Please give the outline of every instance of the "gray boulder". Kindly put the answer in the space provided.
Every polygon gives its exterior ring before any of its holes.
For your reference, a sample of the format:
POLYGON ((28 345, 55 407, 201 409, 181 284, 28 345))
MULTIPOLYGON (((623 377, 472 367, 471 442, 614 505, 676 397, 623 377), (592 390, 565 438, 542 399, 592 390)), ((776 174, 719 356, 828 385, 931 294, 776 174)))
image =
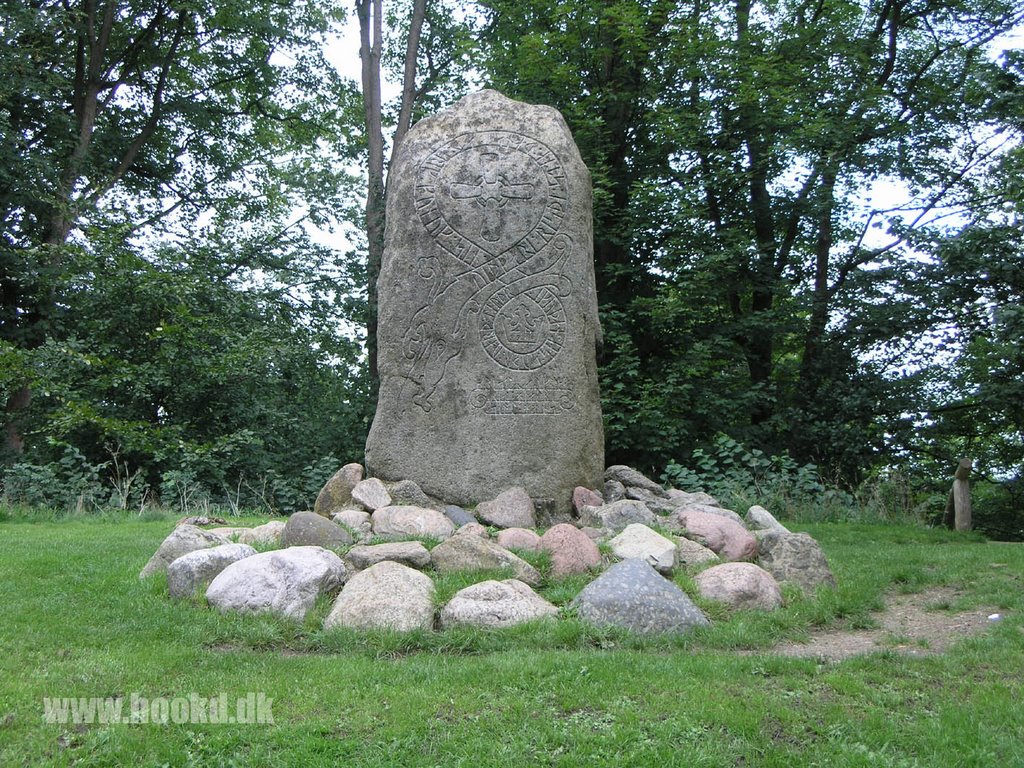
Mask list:
POLYGON ((607 543, 616 557, 624 560, 634 558, 643 560, 663 574, 671 574, 676 565, 678 549, 677 545, 672 541, 642 524, 631 524, 607 543))
POLYGON ((603 488, 602 495, 604 503, 609 503, 621 500, 626 498, 626 488, 622 483, 616 480, 609 480, 604 483, 603 488))
POLYGON ((784 601, 777 581, 768 572, 752 563, 733 562, 714 566, 696 575, 694 580, 702 598, 724 603, 735 609, 747 609, 771 611, 780 607, 784 601))
POLYGON ((619 627, 641 634, 684 634, 696 627, 708 625, 709 621, 703 613, 679 587, 659 574, 647 563, 638 559, 628 559, 616 564, 582 590, 570 604, 582 620, 599 627, 619 627))
POLYGON ((580 525, 606 529, 617 532, 634 523, 649 525, 655 524, 655 515, 640 501, 624 499, 619 501, 608 503, 599 507, 584 507, 580 519, 580 525))
POLYGON ((388 484, 387 489, 393 505, 416 506, 428 508, 438 508, 438 501, 430 497, 422 491, 418 484, 411 480, 400 480, 400 481, 388 484))
POLYGON ((163 541, 154 554, 139 573, 139 578, 144 578, 157 573, 165 572, 170 563, 183 555, 193 551, 230 543, 229 538, 186 524, 177 526, 163 541))
POLYGON ((489 580, 465 588, 457 592, 441 612, 440 621, 443 628, 465 625, 489 629, 506 627, 557 615, 558 609, 535 593, 528 585, 518 580, 510 579, 502 581, 489 580))
POLYGON ((427 538, 446 539, 454 533, 455 527, 447 517, 436 510, 413 506, 386 506, 374 511, 371 518, 372 532, 378 536, 394 538, 427 538))
POLYGON ((653 512, 658 515, 667 515, 674 511, 677 507, 677 503, 670 499, 655 494, 650 491, 643 488, 633 487, 626 488, 626 498, 642 502, 653 512))
POLYGON ((371 515, 364 510, 360 510, 348 508, 344 508, 335 512, 331 516, 333 522, 346 528, 355 537, 360 541, 368 539, 372 536, 371 515))
POLYGON ((298 546, 254 555, 231 564, 215 577, 207 589, 206 596, 208 603, 221 612, 270 613, 293 620, 302 621, 321 594, 333 594, 344 584, 347 574, 341 558, 329 550, 315 546, 298 546))
POLYGON ((677 553, 678 562, 687 566, 698 566, 710 562, 719 562, 720 558, 716 553, 699 543, 685 538, 681 538, 677 540, 678 554, 677 553))
POLYGON ((792 533, 770 532, 760 538, 758 549, 758 563, 781 584, 793 584, 808 592, 814 592, 819 586, 836 587, 836 581, 820 545, 807 533, 792 533))
POLYGON ((431 579, 418 571, 393 561, 381 561, 352 576, 336 599, 331 611, 324 623, 324 628, 347 627, 358 629, 381 629, 406 632, 418 629, 429 630, 433 628, 434 616, 434 585, 431 579))
POLYGON ((753 531, 773 531, 783 533, 790 533, 790 531, 777 520, 769 511, 762 507, 757 505, 752 505, 747 512, 747 527, 753 531))
POLYGON ((282 547, 307 546, 316 546, 334 550, 340 549, 353 543, 353 538, 349 531, 331 520, 311 512, 301 511, 291 515, 285 525, 281 539, 282 547))
POLYGON ((242 532, 238 539, 239 543, 250 545, 273 546, 280 546, 281 541, 286 524, 285 521, 274 520, 242 532))
POLYGON ((434 568, 441 573, 471 571, 484 571, 510 569, 516 578, 531 585, 539 585, 542 577, 533 566, 494 542, 475 535, 460 533, 435 547, 431 552, 431 556, 434 568))
POLYGON ((363 545, 352 547, 345 556, 346 563, 353 571, 360 571, 371 567, 381 562, 390 561, 398 563, 414 569, 421 569, 427 567, 431 562, 431 554, 422 543, 418 541, 409 542, 395 542, 373 545, 363 545))
POLYGON ((387 488, 382 481, 376 478, 368 478, 357 484, 352 492, 352 500, 372 512, 380 508, 392 505, 392 498, 387 488))
POLYGON ((676 489, 667 489, 668 498, 682 506, 693 504, 701 504, 711 506, 720 506, 719 502, 712 496, 704 492, 687 492, 676 489))
POLYGON ((356 463, 351 463, 344 466, 329 479, 319 494, 314 505, 314 512, 328 518, 332 512, 351 502, 353 488, 363 479, 363 467, 356 463))
POLYGON ((477 518, 485 524, 501 528, 535 528, 537 524, 534 504, 526 490, 520 487, 514 487, 506 490, 491 500, 480 503, 475 510, 477 518))
POLYGON ((605 481, 617 481, 627 488, 641 488, 650 492, 657 496, 667 498, 668 494, 662 486, 631 467, 623 465, 614 465, 607 468, 604 475, 605 481))
POLYGON ((177 599, 195 596, 225 568, 237 561, 256 554, 256 550, 247 544, 231 543, 191 552, 174 560, 167 568, 168 590, 171 597, 177 599))
POLYGON ((460 528, 464 525, 478 522, 476 517, 471 513, 461 507, 454 505, 445 505, 442 510, 446 517, 452 522, 456 529, 460 528))

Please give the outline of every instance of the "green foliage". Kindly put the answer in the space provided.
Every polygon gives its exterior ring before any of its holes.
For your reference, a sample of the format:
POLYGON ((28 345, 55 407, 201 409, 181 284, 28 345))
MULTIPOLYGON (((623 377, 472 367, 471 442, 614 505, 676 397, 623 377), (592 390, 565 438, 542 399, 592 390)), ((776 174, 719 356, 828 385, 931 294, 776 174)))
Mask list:
POLYGON ((257 505, 283 512, 310 505, 335 456, 359 457, 370 408, 357 330, 365 309, 365 276, 357 254, 322 245, 324 230, 342 231, 358 218, 357 178, 347 171, 358 152, 359 94, 323 58, 323 39, 342 14, 332 0, 287 3, 198 2, 172 6, 146 0, 140 3, 111 2, 95 17, 66 5, 5 2, 4 44, 0 53, 0 152, 0 401, 7 402, 3 475, 9 498, 38 498, 45 476, 56 482, 44 497, 57 503, 140 508, 158 500, 184 510, 257 505), (83 494, 61 463, 68 445, 94 470, 102 493, 83 494))
POLYGON ((831 495, 844 504, 853 500, 834 488, 827 488, 823 482, 818 469, 814 464, 799 464, 787 455, 766 456, 759 448, 748 449, 728 435, 718 434, 709 450, 698 448, 691 453, 690 466, 685 467, 675 462, 669 463, 662 477, 663 483, 691 492, 702 491, 707 492, 731 506, 727 501, 766 498, 785 498, 792 504, 823 501, 831 495))
MULTIPOLYGON (((970 289, 987 284, 999 331, 972 342, 974 414, 992 415, 989 449, 1019 455, 1019 427, 1013 421, 1015 351, 1014 296, 995 287, 1019 273, 1020 114, 1021 56, 1012 52, 995 62, 990 42, 1022 21, 1019 3, 997 2, 978 7, 944 1, 899 14, 891 3, 834 2, 822 5, 711 2, 687 7, 647 0, 592 3, 485 0, 482 69, 489 81, 517 98, 554 105, 564 113, 594 178, 595 256, 605 342, 601 371, 609 459, 657 471, 724 432, 770 456, 788 454, 856 487, 892 453, 911 448, 923 420, 909 416, 936 404, 936 380, 945 381, 943 332, 952 320, 933 290, 940 283, 925 254, 975 255, 957 304, 971 312, 970 289), (906 201, 886 211, 864 204, 867 189, 880 182, 905 193, 906 201)), ((960 439, 974 432, 958 424, 960 439)))
POLYGON ((0 479, 0 496, 6 504, 46 507, 80 511, 104 504, 109 499, 100 476, 105 467, 91 464, 73 445, 58 446, 60 458, 43 466, 18 461, 6 469, 0 479))

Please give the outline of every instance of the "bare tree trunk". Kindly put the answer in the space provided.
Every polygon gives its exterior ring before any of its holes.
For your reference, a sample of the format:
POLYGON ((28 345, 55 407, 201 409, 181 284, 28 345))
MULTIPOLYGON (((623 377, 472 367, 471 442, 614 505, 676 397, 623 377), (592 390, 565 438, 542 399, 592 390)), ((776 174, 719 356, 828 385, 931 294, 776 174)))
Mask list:
MULTIPOLYGON (((775 265, 777 245, 771 194, 768 188, 769 171, 766 141, 759 123, 759 105, 748 97, 740 105, 738 111, 739 128, 747 151, 749 170, 749 198, 753 229, 758 251, 752 272, 750 326, 744 335, 744 351, 752 385, 761 390, 751 412, 751 423, 755 425, 768 421, 774 411, 773 395, 769 392, 773 372, 774 330, 770 315, 774 307, 775 287, 775 265)), ((751 0, 736 0, 737 41, 742 51, 750 50, 748 31, 751 8, 751 0)))
MULTIPOLYGON (((368 362, 374 396, 379 385, 377 331, 378 315, 377 286, 383 255, 386 224, 386 195, 380 66, 382 50, 382 0, 356 0, 361 42, 360 53, 362 68, 361 76, 368 146, 368 182, 366 208, 366 224, 368 241, 367 274, 368 305, 367 310, 367 344, 368 362)), ((426 0, 414 0, 406 51, 400 112, 393 140, 389 165, 411 125, 416 96, 416 74, 420 36, 426 13, 426 0)))
POLYGON ((368 147, 368 185, 365 211, 368 242, 367 271, 368 276, 367 339, 368 362, 374 396, 378 382, 377 359, 377 285, 384 245, 385 203, 380 65, 382 45, 382 0, 357 0, 357 12, 360 30, 360 48, 362 87, 368 147))
POLYGON ((30 404, 32 395, 31 388, 27 385, 23 385, 14 391, 8 398, 5 409, 5 437, 4 447, 6 456, 16 456, 22 454, 24 449, 24 439, 20 433, 15 419, 17 414, 27 409, 30 404))
POLYGON ((392 148, 392 160, 411 125, 413 108, 416 96, 416 79, 417 63, 419 52, 419 41, 426 10, 426 0, 414 0, 404 66, 402 97, 399 116, 392 148))

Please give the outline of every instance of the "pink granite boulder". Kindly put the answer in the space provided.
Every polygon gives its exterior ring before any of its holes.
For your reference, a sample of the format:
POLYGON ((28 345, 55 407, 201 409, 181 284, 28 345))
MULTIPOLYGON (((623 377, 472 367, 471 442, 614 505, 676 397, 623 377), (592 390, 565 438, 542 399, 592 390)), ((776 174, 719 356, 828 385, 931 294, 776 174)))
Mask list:
POLYGON ((541 538, 535 531, 528 529, 518 527, 505 529, 498 532, 496 540, 499 545, 510 550, 516 549, 532 552, 538 551, 541 538))
POLYGON ((584 573, 600 564, 601 558, 597 545, 584 533, 572 525, 563 523, 553 526, 540 538, 540 549, 551 553, 552 565, 552 575, 556 577, 584 573))
POLYGON ((750 561, 756 557, 758 545, 756 538, 742 526, 722 516, 694 510, 690 508, 683 508, 671 516, 683 527, 685 536, 702 544, 718 554, 724 561, 750 561))

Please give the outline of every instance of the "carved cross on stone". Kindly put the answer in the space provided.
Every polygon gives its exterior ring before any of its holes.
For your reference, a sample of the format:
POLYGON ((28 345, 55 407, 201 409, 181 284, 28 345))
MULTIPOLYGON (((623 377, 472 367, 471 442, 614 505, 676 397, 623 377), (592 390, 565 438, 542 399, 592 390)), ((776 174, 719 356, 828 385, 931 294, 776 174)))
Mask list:
POLYGON ((498 157, 497 153, 484 153, 480 158, 490 164, 483 168, 481 174, 471 183, 451 183, 451 195, 453 199, 474 199, 477 206, 483 208, 484 216, 481 228, 481 237, 488 242, 495 242, 500 239, 502 230, 502 210, 510 200, 527 200, 533 197, 534 184, 529 182, 525 183, 512 183, 497 165, 498 157))

